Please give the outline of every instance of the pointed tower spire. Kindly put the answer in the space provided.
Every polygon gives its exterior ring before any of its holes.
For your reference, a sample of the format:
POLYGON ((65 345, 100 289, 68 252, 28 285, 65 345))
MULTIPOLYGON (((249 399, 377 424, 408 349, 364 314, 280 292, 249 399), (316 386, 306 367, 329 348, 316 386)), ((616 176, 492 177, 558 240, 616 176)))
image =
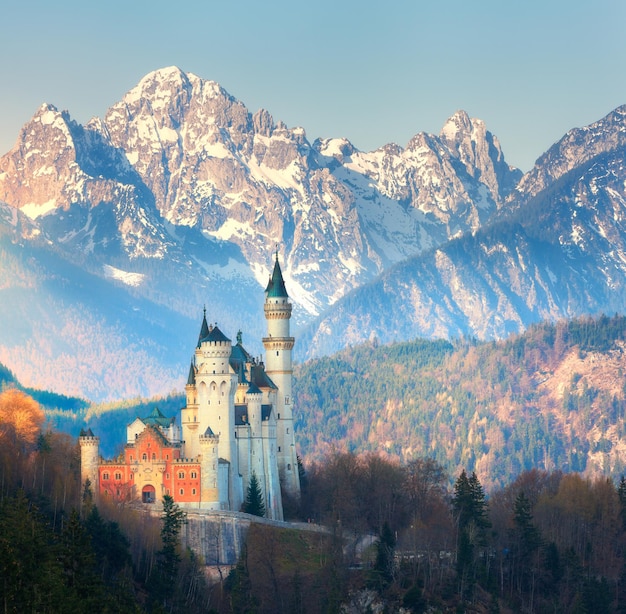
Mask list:
POLYGON ((208 336, 210 331, 209 330, 208 324, 206 318, 206 305, 203 310, 203 318, 199 335, 198 342, 198 346, 196 347, 200 347, 200 343, 204 338, 208 336))
POLYGON ((190 367, 188 378, 187 385, 192 386, 196 384, 195 375, 195 370, 193 362, 191 362, 190 367))
POLYGON ((278 247, 276 250, 276 257, 273 271, 265 291, 266 297, 285 298, 289 298, 287 293, 278 258, 278 247))

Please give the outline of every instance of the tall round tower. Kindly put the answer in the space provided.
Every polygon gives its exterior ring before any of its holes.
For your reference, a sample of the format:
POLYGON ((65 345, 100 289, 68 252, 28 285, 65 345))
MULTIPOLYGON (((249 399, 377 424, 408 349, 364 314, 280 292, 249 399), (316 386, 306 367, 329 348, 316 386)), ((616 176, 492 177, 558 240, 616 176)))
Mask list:
POLYGON ((94 498, 97 498, 99 491, 98 467, 99 463, 99 438, 94 435, 90 428, 85 431, 81 430, 79 437, 79 441, 81 456, 81 483, 83 487, 87 479, 89 479, 94 498))
POLYGON ((237 376, 231 368, 229 361, 232 350, 231 340, 226 337, 217 326, 207 326, 204 317, 201 335, 195 353, 196 370, 195 375, 196 406, 185 419, 190 433, 191 420, 197 418, 198 428, 190 437, 191 441, 185 441, 185 456, 200 454, 199 435, 210 432, 219 437, 218 450, 218 458, 228 461, 230 468, 229 491, 229 500, 231 509, 239 509, 243 498, 239 472, 235 428, 234 398, 237 385, 237 376))
POLYGON ((293 377, 292 352, 295 340, 290 335, 290 321, 292 309, 286 289, 278 259, 277 253, 273 271, 265 291, 266 296, 264 310, 267 326, 267 337, 262 338, 266 354, 266 371, 278 389, 275 408, 277 431, 277 458, 281 483, 284 489, 293 497, 300 497, 300 486, 294 435, 292 405, 292 381, 293 377))

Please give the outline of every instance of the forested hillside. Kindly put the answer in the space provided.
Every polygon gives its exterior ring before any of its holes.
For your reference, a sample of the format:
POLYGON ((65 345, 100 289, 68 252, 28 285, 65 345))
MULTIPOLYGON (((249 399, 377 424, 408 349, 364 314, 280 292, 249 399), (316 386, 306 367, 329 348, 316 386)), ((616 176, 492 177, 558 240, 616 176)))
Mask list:
MULTIPOLYGON (((320 460, 331 451, 376 452, 404 461, 423 456, 435 458, 452 476, 462 469, 475 470, 488 491, 513 479, 523 471, 534 468, 603 474, 618 478, 626 468, 626 379, 626 317, 593 318, 533 326, 525 334, 500 342, 481 343, 466 339, 453 342, 420 340, 383 346, 373 343, 350 348, 338 354, 295 366, 295 415, 299 453, 305 464, 320 460)), ((165 415, 175 416, 185 402, 182 393, 154 399, 131 399, 112 404, 91 405, 86 401, 48 392, 26 389, 43 406, 50 425, 75 437, 86 426, 101 438, 101 452, 108 459, 121 451, 125 441, 127 424, 150 413, 156 405, 165 415)), ((10 370, 0 369, 0 382, 17 384, 10 370)))
POLYGON ((419 456, 432 456, 453 475, 463 468, 476 471, 488 491, 507 482, 525 470, 534 468, 621 475, 626 464, 625 413, 626 317, 604 317, 532 326, 525 334, 500 342, 480 343, 465 339, 454 343, 418 341, 384 346, 370 344, 348 349, 333 356, 305 363, 296 368, 296 425, 301 453, 305 460, 320 459, 331 450, 376 451, 407 461, 419 456))

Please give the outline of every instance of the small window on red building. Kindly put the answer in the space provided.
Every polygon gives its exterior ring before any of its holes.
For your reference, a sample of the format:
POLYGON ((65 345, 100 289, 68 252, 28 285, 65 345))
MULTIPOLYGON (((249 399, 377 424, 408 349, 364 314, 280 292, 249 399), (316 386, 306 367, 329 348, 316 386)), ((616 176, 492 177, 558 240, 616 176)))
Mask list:
POLYGON ((116 472, 115 475, 115 480, 119 481, 120 480, 122 479, 121 473, 120 472, 116 472))
POLYGON ((102 474, 102 479, 105 480, 109 480, 109 474, 110 473, 106 472, 102 474))
POLYGON ((194 487, 192 490, 192 495, 196 495, 196 490, 194 487))
POLYGON ((182 471, 181 470, 178 474, 178 478, 180 479, 184 479, 185 477, 185 473, 182 471))
POLYGON ((180 495, 184 495, 184 490, 182 487, 179 492, 180 495))
POLYGON ((194 471, 191 472, 191 477, 192 479, 196 479, 197 477, 197 473, 194 471))

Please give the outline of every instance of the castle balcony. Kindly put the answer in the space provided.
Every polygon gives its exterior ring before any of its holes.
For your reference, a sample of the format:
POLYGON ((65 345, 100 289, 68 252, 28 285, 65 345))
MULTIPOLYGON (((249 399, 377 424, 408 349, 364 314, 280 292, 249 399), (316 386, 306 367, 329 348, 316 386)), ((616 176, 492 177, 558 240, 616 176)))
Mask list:
POLYGON ((284 303, 264 303, 264 311, 266 319, 278 319, 289 318, 291 317, 292 307, 291 303, 286 302, 284 303))
POLYGON ((263 337, 262 342, 266 350, 289 350, 293 349, 295 341, 295 337, 263 337))

